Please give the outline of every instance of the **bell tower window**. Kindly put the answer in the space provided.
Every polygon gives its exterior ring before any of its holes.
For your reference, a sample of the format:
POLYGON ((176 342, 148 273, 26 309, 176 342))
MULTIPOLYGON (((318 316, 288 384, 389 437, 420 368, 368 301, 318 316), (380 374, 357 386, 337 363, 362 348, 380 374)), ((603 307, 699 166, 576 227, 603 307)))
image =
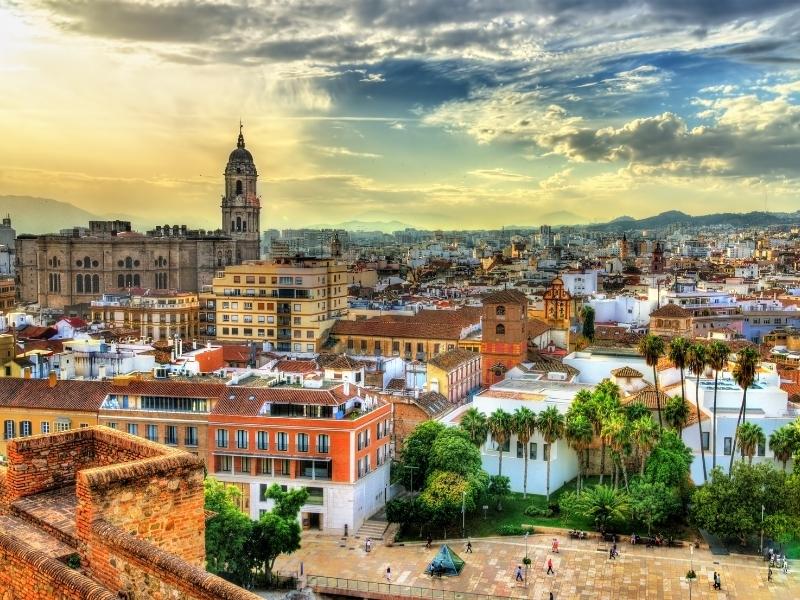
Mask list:
POLYGON ((243 191, 242 181, 237 179, 236 184, 236 195, 242 195, 243 191))

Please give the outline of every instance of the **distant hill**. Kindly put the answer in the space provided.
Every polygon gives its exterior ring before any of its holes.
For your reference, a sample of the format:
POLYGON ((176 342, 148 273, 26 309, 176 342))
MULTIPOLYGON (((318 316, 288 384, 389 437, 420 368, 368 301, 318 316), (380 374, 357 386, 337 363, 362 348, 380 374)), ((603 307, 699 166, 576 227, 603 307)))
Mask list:
POLYGON ((88 226, 88 221, 102 218, 68 203, 46 198, 23 196, 4 195, 0 197, 0 214, 4 217, 9 214, 12 220, 12 226, 18 234, 23 233, 31 233, 35 234, 57 232, 61 229, 77 226, 88 226))
POLYGON ((759 227, 791 223, 800 223, 800 210, 792 213, 776 213, 760 211, 755 211, 747 213, 718 213, 694 216, 678 211, 665 211, 657 215, 641 219, 619 218, 603 224, 595 224, 588 226, 590 230, 611 231, 659 229, 675 225, 707 226, 722 225, 737 227, 759 227))
POLYGON ((335 224, 317 224, 308 226, 309 229, 319 229, 328 228, 343 229, 349 231, 379 231, 387 233, 414 227, 411 225, 394 220, 390 221, 370 221, 352 220, 335 224))

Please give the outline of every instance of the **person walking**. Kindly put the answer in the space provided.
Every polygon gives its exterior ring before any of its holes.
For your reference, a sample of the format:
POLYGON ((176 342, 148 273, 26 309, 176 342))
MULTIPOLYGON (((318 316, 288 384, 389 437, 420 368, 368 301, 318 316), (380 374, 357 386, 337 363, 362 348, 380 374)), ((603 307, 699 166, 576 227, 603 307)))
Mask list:
POLYGON ((372 546, 371 538, 367 537, 365 541, 365 550, 368 554, 371 550, 371 544, 372 546))
POLYGON ((783 556, 782 565, 782 570, 784 574, 788 574, 788 561, 785 555, 783 556))
POLYGON ((555 574, 553 567, 552 558, 548 558, 546 575, 547 574, 555 574))
POLYGON ((715 578, 715 587, 717 590, 721 590, 721 575, 718 573, 716 573, 715 578))
POLYGON ((387 582, 391 583, 392 579, 390 566, 387 566, 385 575, 387 582))
POLYGON ((516 569, 515 576, 515 580, 516 582, 520 582, 524 581, 523 573, 522 568, 519 564, 516 569))
POLYGON ((466 553, 473 553, 471 541, 468 540, 466 546, 466 553))
POLYGON ((771 582, 772 580, 772 572, 773 574, 772 568, 770 565, 768 568, 768 582, 771 582))
POLYGON ((432 536, 429 534, 428 534, 426 542, 426 549, 430 549, 432 545, 432 536))
POLYGON ((559 543, 557 538, 553 538, 552 543, 552 549, 553 553, 558 553, 559 551, 559 543))

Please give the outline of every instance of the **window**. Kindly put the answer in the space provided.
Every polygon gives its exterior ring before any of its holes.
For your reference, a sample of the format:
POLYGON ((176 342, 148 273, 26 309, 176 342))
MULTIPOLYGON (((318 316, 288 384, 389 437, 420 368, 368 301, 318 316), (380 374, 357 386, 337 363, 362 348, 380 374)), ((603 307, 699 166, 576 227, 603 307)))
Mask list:
POLYGON ((317 437, 317 453, 328 453, 330 448, 329 447, 329 436, 326 434, 319 434, 317 437))
POLYGON ((501 316, 505 315, 506 311, 505 307, 501 305, 496 307, 496 315, 501 316))
POLYGON ((197 427, 193 426, 185 427, 185 446, 198 446, 198 436, 197 427))
MULTIPOLYGON (((107 425, 110 428, 116 430, 117 428, 117 423, 115 422, 108 422, 107 425)), ((84 425, 85 424, 81 424, 82 429, 84 425)), ((88 426, 88 424, 85 425, 88 426)))
POLYGON ((290 476, 290 460, 278 460, 276 467, 277 471, 277 474, 284 476, 290 476))
POLYGON ((277 445, 277 450, 282 451, 288 451, 288 434, 284 432, 278 432, 276 441, 277 445))
POLYGON ((222 448, 228 448, 228 431, 224 429, 216 429, 216 443, 217 447, 222 448))
POLYGON ((248 448, 248 432, 245 430, 236 430, 236 447, 240 449, 244 449, 248 448))
POLYGON ((257 446, 258 450, 268 450, 269 444, 269 435, 267 431, 257 431, 257 446))
POLYGON ((730 437, 725 437, 724 440, 724 455, 729 455, 731 454, 732 446, 732 438, 730 437))
POLYGON ((158 441, 158 426, 149 424, 146 427, 146 439, 153 441, 158 441))
POLYGON ((218 471, 223 472, 230 472, 232 468, 232 457, 228 456, 221 456, 217 458, 218 462, 218 471))
POLYGON ((31 421, 27 420, 20 421, 20 436, 25 437, 32 435, 32 425, 31 421))
POLYGON ((703 450, 708 451, 710 448, 710 433, 708 432, 703 432, 702 435, 702 444, 703 450))
POLYGON ((262 458, 264 459, 258 459, 257 465, 258 473, 264 475, 268 475, 272 474, 272 459, 262 458))
MULTIPOLYGON (((766 456, 765 455, 766 447, 765 445, 765 441, 761 441, 758 443, 757 452, 757 456, 762 457, 766 456)), ((24 433, 21 435, 25 435, 24 433)))
MULTIPOLYGON (((505 452, 509 452, 510 450, 510 439, 506 439, 502 446, 502 451, 505 452)), ((495 451, 499 451, 500 449, 500 445, 495 441, 494 440, 493 449, 495 451)))
POLYGON ((297 452, 308 452, 309 448, 309 438, 308 434, 304 433, 299 433, 297 436, 297 452))
POLYGON ((178 437, 177 426, 167 425, 165 428, 165 444, 170 445, 177 445, 178 441, 178 437))
POLYGON ((516 447, 516 452, 517 458, 524 458, 524 444, 518 441, 517 440, 516 447))
POLYGON ((529 459, 532 460, 536 460, 537 458, 537 451, 538 447, 537 443, 533 442, 532 441, 529 445, 529 459))
POLYGON ((56 432, 64 432, 70 430, 71 426, 71 425, 70 421, 66 420, 57 420, 56 423, 56 432))
POLYGON ((497 324, 495 329, 497 335, 504 335, 505 333, 505 326, 502 324, 497 324))
POLYGON ((127 433, 131 435, 138 435, 138 424, 134 423, 128 423, 127 426, 127 433))
POLYGON ((550 458, 550 444, 544 443, 543 446, 543 460, 548 461, 550 458))
POLYGON ((46 421, 42 421, 40 426, 42 435, 43 434, 49 434, 50 432, 50 423, 46 421))
POLYGON ((6 420, 4 423, 4 439, 11 439, 15 437, 15 422, 12 420, 6 420))
POLYGON ((240 472, 250 474, 251 472, 251 459, 248 457, 240 457, 240 472))

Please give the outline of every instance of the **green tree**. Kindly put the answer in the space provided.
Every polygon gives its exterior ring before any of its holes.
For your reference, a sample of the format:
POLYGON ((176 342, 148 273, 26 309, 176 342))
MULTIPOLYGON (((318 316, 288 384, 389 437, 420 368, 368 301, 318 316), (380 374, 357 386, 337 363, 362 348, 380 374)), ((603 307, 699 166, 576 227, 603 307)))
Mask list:
POLYGON ((673 428, 681 438, 684 427, 685 428, 689 418, 689 407, 683 398, 676 395, 667 400, 664 410, 664 416, 667 424, 673 428))
POLYGON ((716 453, 717 446, 716 442, 717 408, 717 397, 719 373, 726 367, 730 353, 730 349, 724 342, 718 341, 713 341, 708 348, 708 364, 714 371, 714 391, 712 415, 712 439, 711 443, 712 451, 712 469, 716 467, 716 453))
POLYGON ((466 477, 481 470, 481 458, 479 450, 472 443, 467 432, 455 427, 445 429, 436 437, 430 449, 429 466, 430 470, 448 471, 460 474, 466 477))
POLYGON ((497 444, 499 456, 498 463, 498 475, 502 475, 502 462, 503 448, 510 439, 512 432, 512 416, 507 412, 502 409, 498 408, 488 418, 487 424, 493 440, 497 444))
POLYGON ((638 481, 631 486, 629 495, 631 514, 633 518, 645 525, 649 536, 653 527, 664 523, 671 517, 679 513, 681 509, 681 503, 677 491, 673 488, 669 488, 662 483, 654 483, 643 481, 638 481))
POLYGON ((649 334, 641 338, 638 347, 639 353, 644 357, 647 364, 652 367, 655 390, 656 390, 657 407, 659 426, 663 426, 661 410, 660 397, 658 393, 659 389, 657 371, 657 365, 660 357, 664 355, 665 348, 664 341, 661 337, 649 334))
POLYGON ((588 467, 588 451, 594 439, 594 432, 591 423, 587 417, 579 412, 573 413, 568 412, 566 419, 564 434, 566 440, 570 447, 575 451, 578 456, 579 467, 578 470, 577 491, 581 492, 582 486, 582 474, 588 467))
POLYGON ((564 436, 565 419, 555 406, 551 406, 538 414, 536 427, 540 433, 545 443, 549 445, 547 454, 546 483, 546 499, 549 505, 550 495, 550 475, 551 465, 552 445, 564 436))
POLYGON ((630 436, 631 440, 634 445, 639 462, 639 469, 640 477, 643 477, 645 464, 648 457, 653 448, 658 441, 660 433, 658 426, 652 419, 649 413, 631 422, 630 427, 630 436))
POLYGON ((760 360, 758 352, 755 348, 749 347, 745 347, 738 352, 735 366, 733 372, 733 378, 743 391, 741 404, 732 446, 729 470, 732 470, 737 442, 737 435, 739 431, 739 426, 746 422, 746 406, 747 390, 754 382, 760 360))
POLYGON ((697 422, 700 444, 701 461, 703 470, 704 483, 708 480, 703 441, 703 437, 702 422, 700 410, 699 389, 700 379, 706 369, 708 362, 707 353, 705 347, 699 344, 693 344, 689 346, 686 355, 686 361, 690 371, 695 377, 695 400, 697 415, 697 422))
POLYGON ((583 318, 582 333, 583 337, 590 341, 594 341, 595 333, 595 311, 591 306, 585 305, 582 310, 582 320, 583 318))
POLYGON ((478 492, 468 478, 460 474, 446 471, 434 471, 428 478, 424 488, 419 497, 419 502, 429 513, 431 524, 445 529, 450 524, 454 522, 461 511, 463 501, 465 509, 471 512, 476 508, 476 500, 478 492))
POLYGON ((800 441, 798 437, 797 429, 790 425, 786 425, 777 429, 770 435, 769 442, 769 447, 773 452, 776 460, 781 461, 784 472, 786 471, 787 462, 791 459, 794 454, 800 447, 800 441))
POLYGON ((537 423, 537 418, 536 414, 526 407, 521 407, 516 409, 512 416, 512 428, 517 437, 518 442, 523 445, 524 468, 523 491, 523 497, 527 497, 528 462, 529 448, 529 442, 535 431, 537 423))
POLYGON ((588 518, 593 518, 598 530, 604 532, 612 525, 622 523, 628 518, 630 511, 629 494, 609 486, 598 485, 586 489, 577 496, 575 508, 579 513, 588 518))
POLYGON ((420 490, 424 484, 430 470, 429 461, 433 444, 440 433, 446 429, 439 421, 425 421, 416 427, 406 438, 403 444, 401 456, 401 469, 405 471, 403 481, 409 481, 413 489, 420 490))
POLYGON ((258 565, 262 568, 267 580, 271 581, 275 560, 282 554, 288 554, 300 549, 301 529, 296 516, 292 518, 283 517, 273 511, 267 511, 254 524, 249 546, 249 551, 258 565))
POLYGON ((750 422, 745 422, 739 426, 736 433, 739 439, 739 444, 743 460, 746 455, 748 459, 748 464, 752 464, 752 460, 757 451, 759 445, 765 444, 766 438, 762 428, 757 424, 750 422))
POLYGON ((495 501, 498 511, 502 510, 502 501, 511 494, 510 479, 506 476, 495 475, 489 477, 489 481, 487 489, 487 495, 495 501))
POLYGON ((652 421, 651 411, 642 401, 636 401, 626 405, 624 408, 626 418, 632 423, 642 418, 646 418, 652 421))
POLYGON ((236 487, 221 482, 212 477, 207 477, 204 482, 205 509, 213 513, 212 517, 207 520, 205 530, 206 568, 209 572, 223 577, 238 585, 249 585, 254 565, 248 549, 254 522, 238 509, 237 504, 240 493, 236 487))
POLYGON ((654 446, 646 463, 645 470, 645 480, 653 483, 660 482, 669 488, 681 488, 685 486, 693 458, 692 452, 674 432, 667 430, 662 430, 658 443, 654 446))
POLYGON ((687 355, 690 344, 684 337, 675 337, 670 342, 668 348, 668 356, 674 367, 679 370, 681 383, 681 396, 685 399, 685 369, 687 365, 687 355))
POLYGON ((628 486, 627 472, 625 464, 625 456, 627 453, 628 442, 630 435, 627 421, 622 413, 618 412, 609 416, 604 422, 601 432, 601 436, 612 451, 612 459, 615 464, 614 488, 618 488, 618 479, 617 472, 621 469, 623 474, 625 487, 627 490, 628 486))
POLYGON ((467 409, 462 415, 459 427, 467 432, 472 443, 478 448, 485 443, 488 432, 487 420, 485 415, 473 406, 467 409))

